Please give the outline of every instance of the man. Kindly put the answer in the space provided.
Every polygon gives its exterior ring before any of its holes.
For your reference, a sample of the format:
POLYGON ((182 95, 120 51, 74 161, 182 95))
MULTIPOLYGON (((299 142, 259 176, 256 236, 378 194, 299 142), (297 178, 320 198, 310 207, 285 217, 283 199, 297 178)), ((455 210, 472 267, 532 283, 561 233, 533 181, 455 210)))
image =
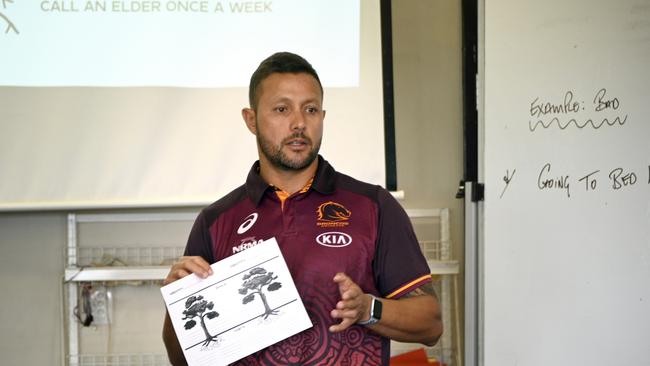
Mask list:
MULTIPOLYGON (((317 74, 310 64, 300 56, 286 52, 275 54, 263 61, 252 76, 249 89, 250 108, 242 109, 242 115, 248 129, 256 136, 259 159, 252 167, 245 184, 203 210, 191 230, 184 257, 172 267, 165 283, 172 282, 191 273, 206 277, 212 274, 209 265, 268 238, 276 238, 314 327, 238 361, 236 365, 389 365, 389 339, 434 345, 442 333, 440 307, 432 286, 429 270, 420 250, 408 217, 392 196, 383 188, 360 182, 338 172, 318 154, 321 142, 325 112, 322 108, 323 90, 317 74)), ((186 363, 167 314, 163 335, 170 359, 174 365, 186 363)))

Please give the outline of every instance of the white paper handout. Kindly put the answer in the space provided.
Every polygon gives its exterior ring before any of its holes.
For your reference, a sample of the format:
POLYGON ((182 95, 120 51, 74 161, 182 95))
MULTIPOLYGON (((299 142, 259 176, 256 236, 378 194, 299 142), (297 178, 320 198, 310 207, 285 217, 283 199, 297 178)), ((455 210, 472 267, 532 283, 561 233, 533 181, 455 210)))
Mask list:
POLYGON ((204 280, 193 274, 162 287, 161 291, 181 347, 190 366, 213 365, 226 365, 291 336, 312 326, 275 238, 271 238, 253 247, 211 265, 214 274, 204 280))

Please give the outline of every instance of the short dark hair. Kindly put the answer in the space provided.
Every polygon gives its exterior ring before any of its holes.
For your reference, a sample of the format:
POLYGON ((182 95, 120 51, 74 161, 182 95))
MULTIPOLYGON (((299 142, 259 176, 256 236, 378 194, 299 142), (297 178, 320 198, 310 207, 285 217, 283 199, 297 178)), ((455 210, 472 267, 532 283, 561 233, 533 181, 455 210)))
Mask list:
POLYGON ((288 52, 279 52, 270 56, 262 61, 251 77, 249 87, 249 101, 250 107, 256 110, 257 108, 259 87, 262 81, 274 73, 305 73, 314 77, 317 81, 321 91, 321 96, 323 93, 323 89, 317 73, 310 63, 302 57, 296 54, 288 52))

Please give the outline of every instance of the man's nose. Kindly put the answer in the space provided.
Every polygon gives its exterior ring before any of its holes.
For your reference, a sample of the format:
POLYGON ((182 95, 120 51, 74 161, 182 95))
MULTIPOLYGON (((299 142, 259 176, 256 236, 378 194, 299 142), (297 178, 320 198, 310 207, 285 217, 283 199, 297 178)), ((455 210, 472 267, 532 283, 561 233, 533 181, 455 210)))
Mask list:
POLYGON ((302 111, 298 110, 292 114, 291 125, 290 127, 292 131, 303 131, 305 128, 305 117, 302 111))

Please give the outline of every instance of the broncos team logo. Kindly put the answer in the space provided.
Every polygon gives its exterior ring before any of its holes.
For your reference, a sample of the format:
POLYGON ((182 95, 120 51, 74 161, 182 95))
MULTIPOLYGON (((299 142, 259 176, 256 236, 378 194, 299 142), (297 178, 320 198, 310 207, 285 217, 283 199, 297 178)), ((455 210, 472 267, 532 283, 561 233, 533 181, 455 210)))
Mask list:
POLYGON ((316 225, 323 227, 328 226, 326 227, 339 226, 337 227, 349 225, 346 221, 348 221, 351 215, 351 211, 346 208, 342 205, 338 203, 332 201, 328 201, 320 205, 316 210, 318 223, 316 225))

